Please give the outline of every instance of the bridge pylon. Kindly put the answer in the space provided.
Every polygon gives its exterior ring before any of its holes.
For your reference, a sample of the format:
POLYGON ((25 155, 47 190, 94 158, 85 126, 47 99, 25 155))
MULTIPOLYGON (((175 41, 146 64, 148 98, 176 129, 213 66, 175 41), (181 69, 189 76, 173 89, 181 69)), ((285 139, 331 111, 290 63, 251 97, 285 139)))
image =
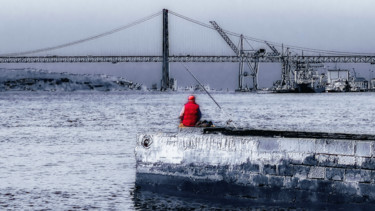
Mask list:
POLYGON ((163 47, 162 58, 163 56, 162 63, 162 71, 161 90, 163 91, 168 90, 170 87, 169 68, 169 39, 168 20, 168 11, 167 9, 163 9, 163 35, 162 33, 163 39, 163 44, 162 42, 163 47))

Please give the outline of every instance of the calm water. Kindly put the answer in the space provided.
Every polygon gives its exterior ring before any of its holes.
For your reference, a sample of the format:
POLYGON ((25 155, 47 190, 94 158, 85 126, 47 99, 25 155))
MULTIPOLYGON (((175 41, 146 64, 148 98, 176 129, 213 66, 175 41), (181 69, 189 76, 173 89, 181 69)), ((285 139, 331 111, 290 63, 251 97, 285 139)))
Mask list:
MULTIPOLYGON (((153 199, 158 202, 150 206, 141 199, 134 197, 135 166, 134 153, 136 133, 162 131, 172 132, 176 130, 179 112, 189 93, 174 93, 170 94, 130 92, 83 92, 65 93, 25 92, 9 93, 0 93, 0 210, 8 209, 29 210, 45 209, 58 210, 78 209, 133 210, 140 207, 161 209, 171 207, 207 208, 216 206, 202 201, 186 202, 179 199, 148 197, 151 204, 153 199)), ((226 113, 220 112, 206 95, 197 93, 197 100, 201 107, 204 119, 212 120, 218 125, 224 125, 229 115, 239 127, 334 132, 361 133, 375 134, 375 93, 300 94, 238 94, 218 93, 213 95, 223 107, 226 113)))

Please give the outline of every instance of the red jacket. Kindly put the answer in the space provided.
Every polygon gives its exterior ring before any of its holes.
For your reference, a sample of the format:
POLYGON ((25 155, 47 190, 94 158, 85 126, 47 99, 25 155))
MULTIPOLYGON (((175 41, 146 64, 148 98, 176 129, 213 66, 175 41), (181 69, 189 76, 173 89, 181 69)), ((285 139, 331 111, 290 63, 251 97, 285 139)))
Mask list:
POLYGON ((199 105, 194 102, 190 101, 189 102, 185 104, 183 113, 182 118, 182 122, 184 126, 186 126, 193 127, 199 120, 201 116, 201 111, 200 113, 199 105))

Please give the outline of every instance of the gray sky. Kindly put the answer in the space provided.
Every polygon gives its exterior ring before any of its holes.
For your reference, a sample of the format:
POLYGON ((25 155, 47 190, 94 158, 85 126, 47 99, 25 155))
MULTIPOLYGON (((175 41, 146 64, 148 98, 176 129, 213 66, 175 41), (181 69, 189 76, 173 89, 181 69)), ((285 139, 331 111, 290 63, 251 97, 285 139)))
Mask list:
MULTIPOLYGON (((113 29, 162 10, 166 8, 183 15, 207 23, 211 20, 215 20, 218 24, 227 30, 270 41, 305 47, 332 50, 369 53, 375 53, 375 41, 374 37, 375 21, 375 1, 371 0, 278 0, 264 0, 258 1, 246 0, 191 0, 187 1, 171 0, 158 1, 152 0, 84 0, 35 0, 31 1, 21 0, 0 0, 0 30, 1 34, 0 45, 0 54, 30 50, 57 45, 83 38, 113 29)), ((121 54, 154 55, 161 51, 161 16, 130 30, 124 31, 101 40, 94 41, 75 47, 52 52, 50 54, 78 55, 83 54, 121 54)), ((189 23, 170 15, 171 54, 226 54, 231 52, 219 35, 212 31, 189 23)), ((42 64, 28 65, 0 65, 6 67, 19 67, 32 66, 55 71, 90 72, 99 72, 122 75, 133 80, 143 80, 147 84, 160 82, 161 64, 120 64, 114 65, 92 64, 88 65, 66 64, 42 64)), ((205 83, 222 84, 225 79, 225 86, 236 86, 238 64, 195 64, 192 66, 205 83)), ((266 87, 274 80, 280 77, 279 64, 263 64, 261 68, 260 78, 266 87)), ((171 75, 176 77, 181 85, 187 85, 192 82, 187 80, 183 83, 185 76, 178 64, 172 64, 171 69, 171 75)), ((357 71, 368 78, 370 65, 354 65, 357 71)), ((252 43, 255 48, 265 46, 261 44, 252 43)), ((238 38, 233 38, 234 43, 238 42, 238 38)))

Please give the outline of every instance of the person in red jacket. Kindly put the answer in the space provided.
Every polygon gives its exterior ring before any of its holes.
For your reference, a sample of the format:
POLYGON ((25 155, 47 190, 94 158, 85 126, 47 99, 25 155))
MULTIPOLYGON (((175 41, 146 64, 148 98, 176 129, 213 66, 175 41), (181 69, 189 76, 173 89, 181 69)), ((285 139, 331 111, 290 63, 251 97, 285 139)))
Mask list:
POLYGON ((200 120, 201 116, 201 112, 199 108, 199 105, 195 103, 195 96, 192 95, 188 97, 188 101, 184 106, 180 114, 181 123, 185 126, 188 127, 192 127, 196 126, 196 123, 200 120))

